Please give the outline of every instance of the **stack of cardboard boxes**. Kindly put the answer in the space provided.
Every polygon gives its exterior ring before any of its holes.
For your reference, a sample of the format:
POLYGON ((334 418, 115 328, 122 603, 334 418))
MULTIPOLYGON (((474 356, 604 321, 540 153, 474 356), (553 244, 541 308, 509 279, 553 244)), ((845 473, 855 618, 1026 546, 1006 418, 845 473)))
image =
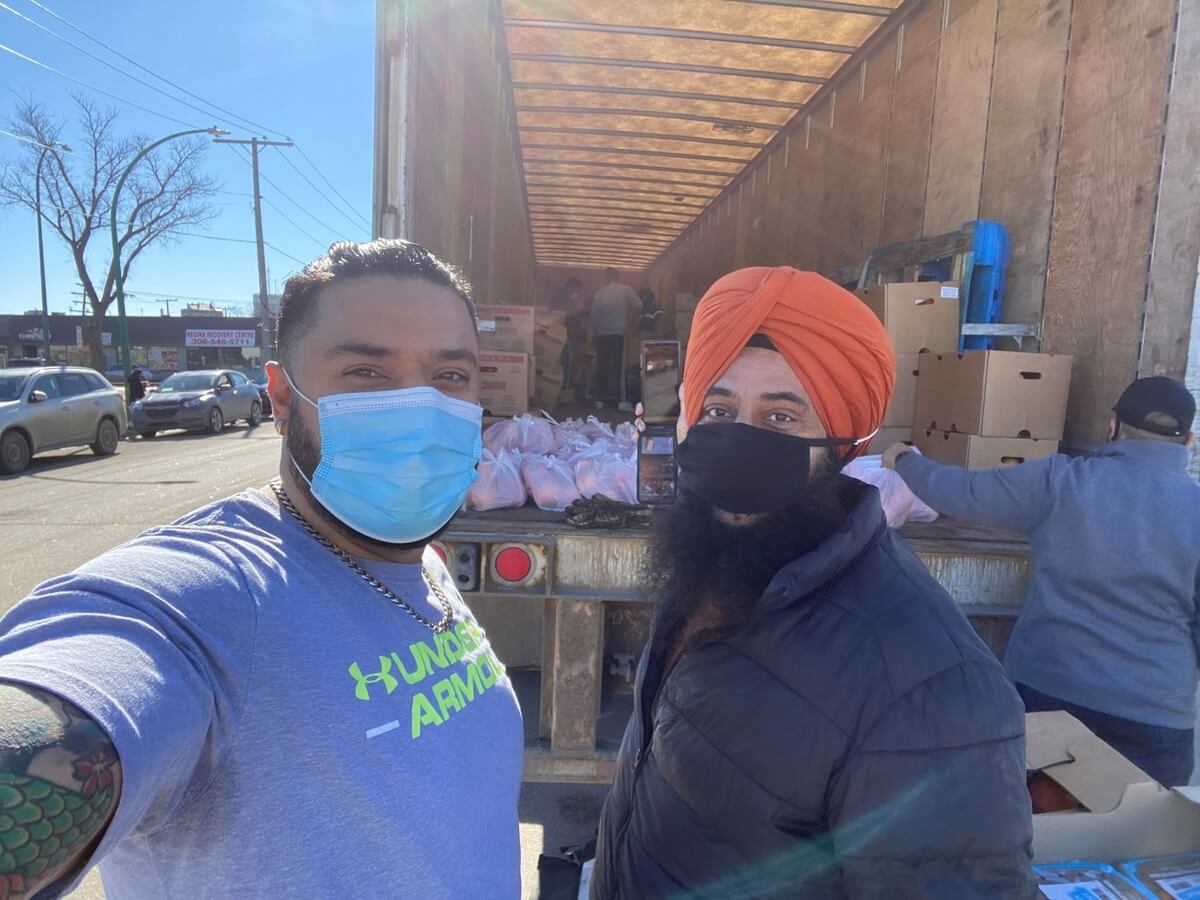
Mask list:
POLYGON ((523 414, 528 411, 535 373, 533 363, 535 328, 535 311, 533 307, 485 305, 478 305, 477 310, 479 323, 480 355, 480 402, 488 416, 506 417, 523 414))
POLYGON ((562 352, 568 340, 564 314, 550 312, 539 315, 534 324, 534 381, 531 393, 543 409, 552 409, 559 400, 564 387, 564 371, 562 365, 562 352))
POLYGON ((1064 429, 1072 361, 1070 356, 1002 351, 971 351, 961 354, 929 354, 920 360, 914 434, 915 444, 927 457, 973 469, 990 469, 1047 457, 1057 452, 1064 429))
POLYGON ((959 354, 960 312, 959 286, 952 282, 874 284, 857 293, 882 322, 892 341, 898 365, 894 397, 870 449, 878 454, 896 442, 912 442, 930 458, 974 469, 993 468, 1054 455, 1062 438, 1071 372, 1070 356, 1000 351, 971 351, 959 354))
POLYGON ((542 407, 549 409, 557 403, 563 386, 564 373, 561 364, 561 355, 567 340, 567 333, 562 313, 538 313, 533 307, 517 306, 478 305, 477 310, 479 323, 481 386, 481 404, 489 416, 506 417, 528 413, 530 397, 535 398, 542 407))
POLYGON ((892 342, 897 361, 897 374, 893 398, 880 429, 870 445, 871 452, 879 453, 896 442, 910 442, 913 438, 921 357, 956 352, 959 346, 960 318, 959 289, 957 283, 920 282, 873 285, 859 291, 858 295, 882 322, 892 342))

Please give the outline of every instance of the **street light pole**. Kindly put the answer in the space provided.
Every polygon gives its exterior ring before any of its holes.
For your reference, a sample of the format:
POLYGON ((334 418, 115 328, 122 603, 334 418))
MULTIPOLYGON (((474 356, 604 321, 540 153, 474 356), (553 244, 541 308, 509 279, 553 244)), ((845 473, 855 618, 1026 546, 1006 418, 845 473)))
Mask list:
POLYGON ((120 246, 118 232, 118 218, 119 196, 128 177, 139 162, 158 146, 180 137, 204 133, 216 136, 228 134, 228 131, 213 127, 190 129, 168 135, 147 145, 130 162, 121 175, 115 187, 111 205, 111 226, 112 260, 111 265, 118 306, 118 324, 120 352, 123 365, 125 382, 127 385, 131 374, 131 363, 122 269, 120 261, 120 246))
POLYGON ((70 146, 56 142, 44 145, 39 156, 35 181, 35 210, 37 222, 37 235, 42 312, 42 334, 44 346, 44 357, 48 364, 51 360, 51 341, 45 268, 42 213, 40 198, 40 191, 42 167, 46 153, 58 149, 70 152, 70 146))

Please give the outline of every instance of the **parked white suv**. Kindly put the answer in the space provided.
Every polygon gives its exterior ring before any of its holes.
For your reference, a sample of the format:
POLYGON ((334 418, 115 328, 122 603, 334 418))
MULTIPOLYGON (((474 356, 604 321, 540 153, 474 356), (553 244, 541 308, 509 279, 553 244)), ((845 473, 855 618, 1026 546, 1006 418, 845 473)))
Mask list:
POLYGON ((33 455, 50 450, 74 446, 90 446, 96 455, 105 456, 115 453, 127 426, 126 410, 121 394, 97 372, 86 368, 64 367, 43 367, 23 369, 0 369, 0 474, 16 474, 26 469, 33 455))

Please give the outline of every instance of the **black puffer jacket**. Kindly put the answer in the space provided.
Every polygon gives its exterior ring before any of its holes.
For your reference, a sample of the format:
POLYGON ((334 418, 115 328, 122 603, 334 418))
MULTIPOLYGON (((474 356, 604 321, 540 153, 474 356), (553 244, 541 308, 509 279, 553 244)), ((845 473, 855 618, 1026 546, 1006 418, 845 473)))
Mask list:
POLYGON ((639 664, 636 706, 621 747, 615 782, 602 815, 591 900, 647 900, 664 897, 888 898, 1005 899, 1037 896, 1031 874, 1031 808, 1026 788, 1023 707, 1004 671, 953 602, 904 543, 886 527, 876 490, 864 487, 844 528, 778 574, 757 605, 753 621, 726 638, 684 653, 658 689, 657 663, 646 653, 639 664))

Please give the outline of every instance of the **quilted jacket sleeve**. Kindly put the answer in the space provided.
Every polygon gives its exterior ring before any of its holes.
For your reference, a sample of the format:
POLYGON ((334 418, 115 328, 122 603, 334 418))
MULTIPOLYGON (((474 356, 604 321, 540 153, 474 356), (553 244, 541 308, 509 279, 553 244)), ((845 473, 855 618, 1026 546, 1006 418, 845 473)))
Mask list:
POLYGON ((847 896, 855 900, 913 898, 932 900, 1005 900, 1038 896, 1031 872, 1032 819, 1026 787, 1023 708, 1013 688, 1000 669, 965 661, 927 679, 892 701, 846 758, 830 784, 830 824, 847 896))

